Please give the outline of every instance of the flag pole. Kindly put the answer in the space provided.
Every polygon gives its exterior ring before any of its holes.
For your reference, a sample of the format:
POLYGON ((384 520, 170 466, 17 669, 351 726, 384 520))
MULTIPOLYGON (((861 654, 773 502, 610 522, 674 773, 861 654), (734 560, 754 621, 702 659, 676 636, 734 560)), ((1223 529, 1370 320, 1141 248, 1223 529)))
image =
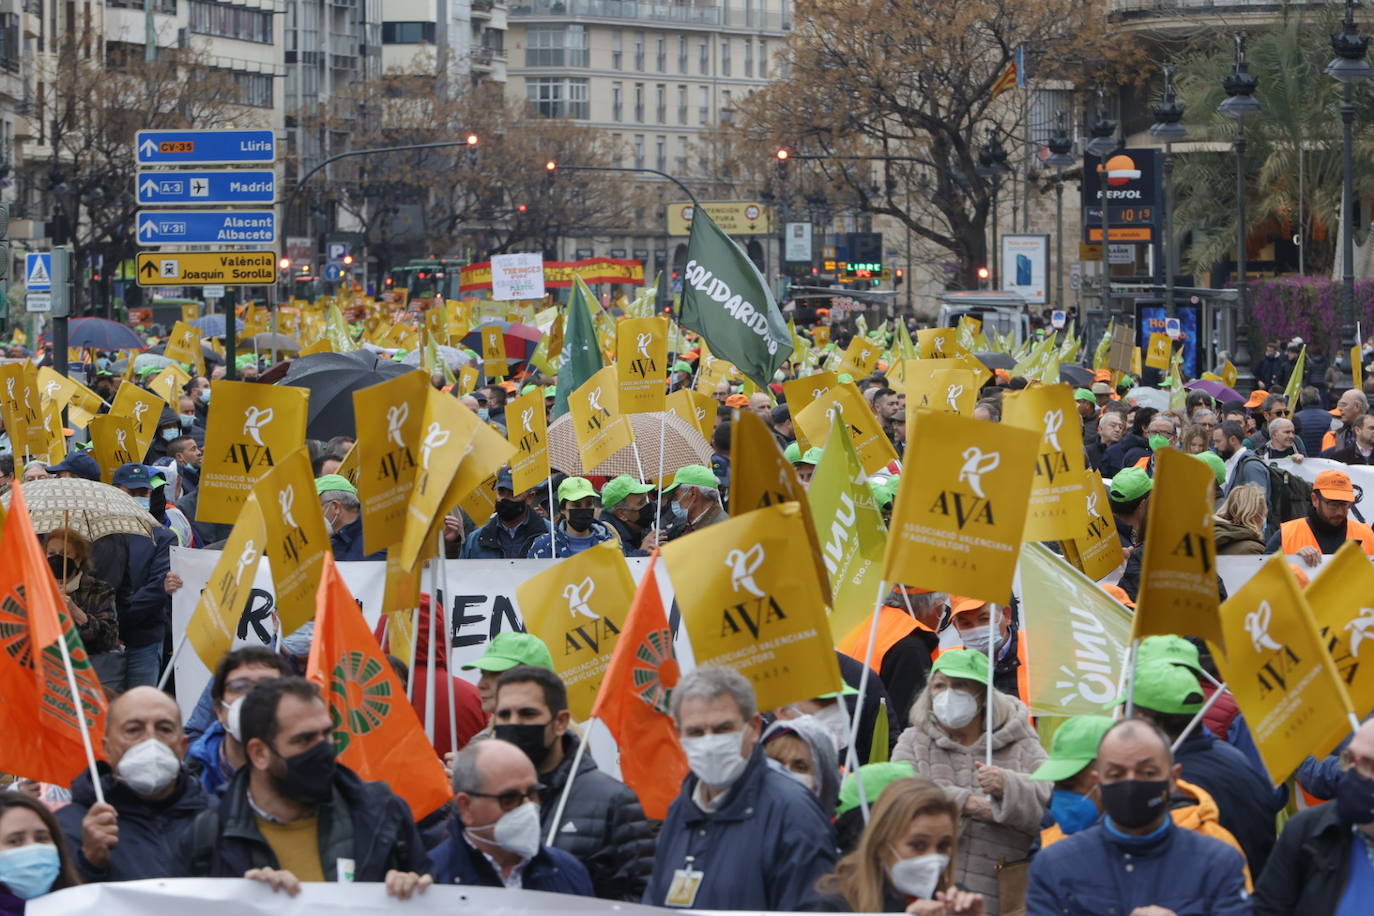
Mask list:
POLYGON ((82 739, 83 747, 97 803, 105 802, 99 774, 97 767, 82 698, 78 688, 71 659, 66 641, 66 627, 62 625, 62 619, 59 614, 58 622, 60 629, 57 642, 61 654, 69 688, 82 739))
POLYGON ((861 716, 873 654, 875 650, 879 619, 879 615, 886 592, 886 582, 880 580, 871 621, 856 702, 856 712, 850 725, 849 742, 845 765, 847 772, 854 772, 857 768, 857 753, 856 748, 861 716))
POLYGON ((412 623, 410 637, 410 662, 407 681, 407 698, 413 702, 415 675, 418 647, 419 612, 418 606, 412 610, 412 623))
POLYGON ((177 643, 161 676, 157 685, 159 690, 164 690, 174 669, 175 664, 179 657, 187 641, 189 635, 188 631, 184 630, 179 638, 177 643))
POLYGON ((579 745, 572 762, 568 776, 559 798, 549 829, 545 845, 552 847, 555 841, 560 820, 563 814, 588 743, 592 723, 596 719, 589 719, 580 738, 579 745))
POLYGON ((1133 716, 1134 708, 1133 694, 1135 684, 1136 666, 1139 644, 1139 639, 1132 639, 1128 653, 1125 677, 1125 717, 1129 718, 1133 716))
POLYGON ((991 767, 993 763, 992 734, 994 726, 995 676, 995 660, 997 652, 996 640, 997 634, 997 622, 1001 612, 1001 605, 991 604, 988 627, 988 676, 985 717, 985 766, 991 767))
MULTIPOLYGON (((424 710, 424 727, 428 740, 432 744, 435 737, 435 697, 436 675, 434 662, 435 648, 435 618, 436 612, 438 577, 437 565, 440 561, 436 558, 431 569, 430 611, 427 618, 426 674, 425 678, 426 694, 424 710)), ((439 537, 442 541, 442 529, 439 537)))
POLYGON ((1179 747, 1203 719, 1206 714, 1220 698, 1224 694, 1228 692, 1223 683, 1213 694, 1198 711, 1171 746, 1171 753, 1176 753, 1179 747))
POLYGON ((667 412, 666 408, 660 412, 660 441, 657 482, 657 498, 655 504, 655 516, 654 529, 656 533, 661 527, 662 500, 665 458, 666 420, 667 412))
POLYGON ((453 676, 449 670, 452 660, 452 634, 449 610, 449 599, 451 595, 447 572, 447 561, 444 534, 444 525, 440 524, 438 535, 440 549, 439 564, 439 575, 442 591, 433 604, 440 609, 444 640, 444 670, 446 687, 448 698, 448 720, 451 752, 457 754, 456 698, 453 676))
POLYGON ((546 480, 546 484, 549 503, 550 544, 551 556, 552 559, 557 559, 556 532, 557 518, 556 516, 557 510, 552 482, 552 470, 546 480))

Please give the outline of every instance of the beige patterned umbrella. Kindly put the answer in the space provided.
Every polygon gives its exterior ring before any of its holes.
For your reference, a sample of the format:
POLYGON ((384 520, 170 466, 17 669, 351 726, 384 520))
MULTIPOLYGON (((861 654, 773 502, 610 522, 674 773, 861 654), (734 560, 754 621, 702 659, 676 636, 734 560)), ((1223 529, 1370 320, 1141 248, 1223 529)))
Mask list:
MULTIPOLYGON (((129 533, 150 536, 159 523, 127 494, 114 486, 79 478, 56 479, 52 478, 14 484, 22 487, 35 532, 41 534, 65 527, 71 528, 92 540, 114 533, 129 533)), ((10 495, 7 491, 0 500, 7 510, 10 503, 10 495)))
POLYGON ((588 470, 583 468, 570 413, 553 420, 548 429, 549 457, 552 468, 574 475, 592 474, 610 476, 626 474, 643 479, 651 479, 657 475, 659 467, 660 428, 663 430, 663 471, 666 476, 684 466, 693 464, 709 466, 712 449, 696 425, 671 413, 665 417, 661 412, 629 414, 636 444, 620 449, 598 467, 588 470))

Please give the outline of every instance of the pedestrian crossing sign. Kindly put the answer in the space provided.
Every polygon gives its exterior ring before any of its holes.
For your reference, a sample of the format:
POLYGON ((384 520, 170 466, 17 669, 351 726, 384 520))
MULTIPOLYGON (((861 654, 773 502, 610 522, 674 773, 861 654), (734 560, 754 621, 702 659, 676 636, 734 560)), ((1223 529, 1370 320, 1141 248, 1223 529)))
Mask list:
POLYGON ((26 287, 28 291, 48 291, 52 290, 51 273, 51 252, 28 252, 26 256, 26 287))

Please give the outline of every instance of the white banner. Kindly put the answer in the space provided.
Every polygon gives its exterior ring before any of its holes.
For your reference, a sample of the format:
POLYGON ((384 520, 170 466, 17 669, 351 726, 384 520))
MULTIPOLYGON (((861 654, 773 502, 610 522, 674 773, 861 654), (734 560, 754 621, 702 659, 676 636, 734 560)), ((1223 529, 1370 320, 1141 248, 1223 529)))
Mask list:
POLYGON ((1289 457, 1271 462, 1275 466, 1310 482, 1314 481, 1317 475, 1323 471, 1334 470, 1347 473, 1356 489, 1357 502, 1351 513, 1351 517, 1366 524, 1374 523, 1374 466, 1350 465, 1328 459, 1310 458, 1295 463, 1289 457))
POLYGON ((492 299, 496 301, 542 299, 545 293, 543 258, 540 252, 523 252, 491 256, 490 260, 492 280, 492 299))
MULTIPOLYGON (((382 883, 303 883, 300 894, 293 898, 274 892, 261 882, 238 879, 211 879, 196 878, 87 884, 45 895, 27 902, 27 916, 163 916, 295 916, 452 916, 457 913, 479 912, 487 916, 590 914, 629 916, 661 916, 664 910, 638 904, 526 890, 470 886, 434 886, 404 902, 388 896, 382 883)), ((698 910, 675 910, 681 913, 706 913, 698 910)), ((764 916, 742 912, 736 916, 764 916)))
MULTIPOLYGON (((489 641, 499 633, 524 630, 524 623, 515 596, 517 588, 527 579, 549 568, 556 560, 521 559, 517 560, 446 560, 444 571, 452 598, 446 602, 452 622, 453 652, 449 668, 453 673, 476 682, 479 672, 461 670, 461 666, 482 656, 489 641)), ((171 571, 182 579, 184 585, 173 596, 173 645, 178 643, 221 552, 203 549, 172 548, 171 571)), ((235 645, 272 644, 276 636, 276 603, 268 559, 264 558, 240 619, 235 645)), ((359 601, 368 624, 374 628, 380 617, 385 585, 385 562, 341 562, 338 567, 353 596, 359 601)), ((189 717, 212 673, 188 645, 176 660, 177 697, 184 716, 189 717)), ((685 672, 693 665, 685 628, 680 628, 675 646, 680 665, 685 672)), ((672 604, 674 594, 663 563, 658 565, 656 576, 665 609, 672 604)), ((647 567, 649 558, 626 558, 632 577, 638 582, 647 567)), ((433 573, 427 570, 422 581, 423 592, 430 593, 433 573)), ((561 647, 549 646, 551 652, 557 653, 561 647)))

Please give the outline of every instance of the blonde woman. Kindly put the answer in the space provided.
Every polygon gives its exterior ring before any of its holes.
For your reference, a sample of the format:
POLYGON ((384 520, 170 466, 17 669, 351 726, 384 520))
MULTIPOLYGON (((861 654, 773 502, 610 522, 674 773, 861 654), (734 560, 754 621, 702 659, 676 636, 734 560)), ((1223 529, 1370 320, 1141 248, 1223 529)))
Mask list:
POLYGON ((1234 488, 1226 497, 1216 515, 1215 530, 1215 542, 1218 555, 1259 555, 1264 553, 1264 533, 1268 509, 1266 498, 1262 489, 1254 484, 1244 484, 1234 488))
POLYGON ((948 916, 984 916, 983 896, 958 889, 953 883, 953 864, 957 851, 958 807, 936 783, 922 778, 905 778, 890 783, 874 802, 870 819, 855 850, 838 862, 835 872, 822 878, 816 888, 823 895, 808 908, 826 912, 900 912, 948 916))

